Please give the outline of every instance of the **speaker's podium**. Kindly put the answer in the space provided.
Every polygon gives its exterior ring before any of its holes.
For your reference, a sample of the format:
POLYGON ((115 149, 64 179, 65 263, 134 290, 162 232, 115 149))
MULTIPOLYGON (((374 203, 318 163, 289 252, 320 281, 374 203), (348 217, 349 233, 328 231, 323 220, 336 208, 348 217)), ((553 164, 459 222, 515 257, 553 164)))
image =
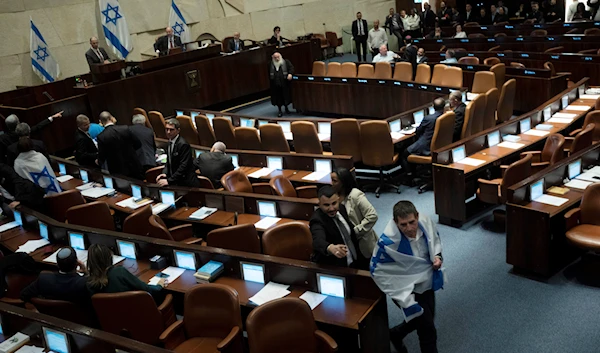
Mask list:
POLYGON ((105 64, 94 64, 90 65, 90 69, 92 74, 92 78, 94 83, 103 83, 118 80, 121 78, 121 72, 126 66, 126 62, 123 60, 119 60, 117 61, 105 64))

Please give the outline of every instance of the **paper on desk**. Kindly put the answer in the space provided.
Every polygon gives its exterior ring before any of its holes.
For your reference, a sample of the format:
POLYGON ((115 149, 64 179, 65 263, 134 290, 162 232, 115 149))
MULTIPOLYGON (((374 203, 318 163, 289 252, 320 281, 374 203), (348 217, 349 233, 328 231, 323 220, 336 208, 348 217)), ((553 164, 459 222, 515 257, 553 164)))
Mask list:
POLYGON ((457 162, 456 163, 474 166, 478 166, 486 162, 483 160, 478 159, 474 158, 467 157, 457 162))
POLYGON ((600 177, 600 175, 592 170, 591 170, 577 176, 576 179, 592 182, 596 182, 594 183, 600 182, 600 179, 597 178, 600 177))
POLYGON ((95 183, 93 182, 89 182, 82 185, 76 187, 77 190, 82 191, 89 189, 93 187, 95 183))
POLYGON ((545 136, 549 134, 549 131, 545 131, 533 129, 532 129, 522 133, 526 135, 539 136, 545 136))
POLYGON ((496 146, 512 149, 519 149, 525 146, 524 145, 524 144, 512 142, 505 141, 500 143, 496 146))
MULTIPOLYGON (((185 269, 177 267, 169 266, 169 267, 161 271, 162 273, 166 274, 170 275, 169 276, 165 278, 169 283, 173 283, 176 279, 184 273, 185 269)), ((152 285, 156 285, 161 278, 155 275, 155 276, 151 278, 148 284, 152 285)))
POLYGON ((319 133, 317 134, 320 141, 324 141, 330 139, 330 134, 323 134, 319 133))
POLYGON ((592 106, 580 105, 570 105, 566 107, 565 110, 578 111, 588 111, 591 107, 592 106))
POLYGON ((82 196, 92 198, 99 198, 110 194, 115 192, 115 189, 111 188, 101 187, 97 187, 93 188, 90 188, 85 190, 81 192, 82 196))
POLYGON ((62 175, 64 176, 60 176, 56 177, 56 180, 61 183, 68 181, 74 178, 70 175, 62 175))
POLYGON ((541 196, 533 200, 533 201, 550 205, 555 206, 560 206, 568 201, 568 199, 545 194, 541 196))
POLYGON ((21 348, 14 352, 15 353, 44 353, 45 349, 34 346, 25 345, 21 347, 21 348))
POLYGON ((584 94, 580 96, 580 99, 591 99, 595 100, 599 98, 600 98, 600 94, 584 94))
POLYGON ((325 171, 321 171, 319 172, 315 171, 307 175, 302 178, 304 180, 317 181, 321 179, 329 174, 329 172, 325 171))
POLYGON ((546 122, 552 123, 567 124, 568 124, 572 122, 574 120, 571 118, 560 118, 554 117, 550 119, 546 122))
POLYGON ((248 175, 248 177, 253 178, 260 178, 264 176, 268 175, 274 171, 276 169, 272 168, 269 168, 265 167, 248 175))
POLYGON ((466 97, 468 101, 472 101, 474 99, 480 94, 476 93, 467 92, 466 97))
POLYGON ((51 243, 47 240, 42 238, 43 239, 35 240, 30 240, 28 241, 17 249, 16 252, 24 252, 28 254, 33 252, 38 249, 51 243))
MULTIPOLYGON (((75 252, 76 250, 77 259, 85 263, 87 262, 87 258, 88 254, 87 250, 82 250, 76 249, 75 252)), ((43 262, 53 263, 57 263, 57 253, 62 249, 59 249, 49 256, 47 258, 43 259, 43 262)), ((113 262, 114 264, 114 260, 113 258, 113 262)))
POLYGON ((205 207, 201 207, 201 208, 191 214, 188 218, 202 220, 206 218, 217 211, 219 210, 216 208, 205 207))
POLYGON ((4 232, 11 229, 19 226, 19 225, 16 221, 12 221, 12 222, 7 223, 0 226, 0 233, 4 232))
POLYGON ((284 297, 291 293, 288 289, 290 285, 285 285, 272 282, 268 282, 258 293, 248 299, 258 305, 261 305, 267 302, 284 297))
POLYGON ((394 139, 399 139, 403 137, 405 135, 401 132, 400 132, 394 131, 396 132, 391 132, 390 134, 393 140, 394 139))
POLYGON ((553 116, 552 114, 552 118, 558 118, 571 119, 571 120, 577 116, 577 114, 573 113, 568 113, 556 112, 553 116))
POLYGON ((134 196, 129 198, 116 203, 117 206, 130 208, 132 209, 136 209, 145 205, 150 204, 154 201, 150 199, 149 199, 139 203, 134 201, 134 196))
POLYGON ((307 302, 312 310, 316 307, 323 301, 327 298, 327 296, 322 294, 308 291, 304 292, 299 298, 307 302))
POLYGON ((281 220, 281 218, 273 217, 267 217, 263 218, 254 224, 255 228, 263 230, 267 229, 281 220))
POLYGON ((585 189, 590 185, 593 183, 591 182, 574 179, 565 184, 566 187, 584 190, 585 189))
POLYGON ((284 132, 284 136, 286 139, 287 140, 293 140, 293 136, 292 132, 284 132))

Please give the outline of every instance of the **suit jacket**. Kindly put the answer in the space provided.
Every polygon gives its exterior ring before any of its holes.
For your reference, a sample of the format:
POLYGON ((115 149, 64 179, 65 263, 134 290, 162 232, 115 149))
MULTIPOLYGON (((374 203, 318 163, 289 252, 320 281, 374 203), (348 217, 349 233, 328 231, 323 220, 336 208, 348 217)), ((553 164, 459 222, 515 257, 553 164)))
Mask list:
POLYGON ((484 17, 481 17, 481 15, 478 16, 477 21, 480 25, 489 25, 491 24, 491 20, 490 16, 486 14, 484 17))
POLYGON ((91 137, 87 134, 79 129, 76 129, 75 144, 75 158, 78 164, 85 166, 97 167, 94 160, 98 159, 98 149, 95 144, 91 137))
POLYGON ((13 167, 0 162, 0 185, 9 193, 14 197, 15 201, 19 201, 26 206, 39 211, 42 211, 45 205, 44 198, 45 194, 45 190, 28 179, 23 178, 17 174, 13 167))
POLYGON ((194 163, 195 168, 200 170, 201 175, 210 179, 215 187, 221 187, 220 178, 230 171, 234 170, 234 167, 231 156, 221 152, 201 153, 194 163))
POLYGON ((139 140, 129 129, 127 125, 109 125, 97 136, 98 148, 98 160, 101 167, 106 161, 110 174, 118 174, 142 180, 144 177, 140 162, 137 157, 136 150, 142 146, 139 140))
MULTIPOLYGON (((86 59, 88 63, 88 65, 97 64, 102 64, 103 62, 94 51, 93 51, 91 47, 85 54, 86 59)), ((110 60, 110 58, 108 54, 104 48, 99 47, 98 49, 104 58, 104 60, 110 60)))
MULTIPOLYGON (((0 135, 0 162, 7 163, 7 157, 8 147, 13 144, 18 142, 18 136, 13 132, 8 132, 0 135)), ((48 119, 44 119, 37 124, 31 127, 31 136, 38 133, 52 122, 48 119)))
POLYGON ((90 296, 86 286, 87 278, 76 273, 67 273, 63 274, 56 272, 42 272, 36 280, 22 290, 21 295, 22 300, 28 302, 31 298, 38 297, 53 300, 62 300, 84 305, 88 305, 90 301, 90 296))
POLYGON ((529 19, 535 19, 536 21, 536 23, 544 23, 544 19, 543 15, 541 11, 535 11, 537 12, 532 12, 527 14, 526 18, 529 19))
MULTIPOLYGON (((359 38, 358 24, 358 20, 354 20, 352 24, 352 34, 354 38, 355 39, 359 38)), ((369 28, 368 27, 367 21, 361 18, 364 35, 365 40, 368 35, 369 28)))
POLYGON ((176 139, 170 154, 169 155, 167 146, 167 162, 164 169, 164 173, 166 174, 169 185, 173 185, 193 187, 199 187, 199 182, 195 173, 191 148, 189 144, 180 134, 176 139))
POLYGON ((386 18, 385 27, 387 27, 390 31, 391 35, 393 30, 398 30, 402 31, 404 30, 403 26, 403 22, 401 17, 399 13, 395 13, 391 16, 393 17, 386 16, 386 18), (398 28, 394 28, 393 23, 394 18, 395 18, 398 25, 398 28))
POLYGON ((461 17, 463 23, 471 22, 475 22, 477 19, 476 13, 473 10, 469 13, 465 12, 461 17))
POLYGON ((416 58, 416 63, 418 64, 427 63, 428 61, 428 57, 424 56, 420 59, 416 58))
POLYGON ((458 107, 457 106, 454 110, 455 116, 456 114, 455 121, 453 137, 453 142, 460 140, 460 138, 464 122, 464 120, 466 105, 465 103, 461 102, 458 107))
POLYGON ((415 154, 425 156, 429 156, 431 152, 430 149, 431 141, 433 137, 435 127, 435 123, 438 117, 442 115, 444 111, 435 111, 434 113, 429 115, 425 117, 416 131, 417 141, 410 145, 407 149, 410 154, 415 154))
POLYGON ((141 143, 141 147, 137 149, 136 153, 143 167, 152 167, 156 166, 156 148, 153 130, 149 128, 142 124, 135 124, 129 127, 130 131, 139 139, 141 143))
MULTIPOLYGON (((14 162, 20 153, 17 146, 17 141, 8 147, 6 156, 7 158, 7 164, 14 167, 14 162)), ((33 149, 37 152, 42 153, 49 161, 50 159, 47 150, 44 143, 39 140, 31 139, 33 145, 33 149)))
MULTIPOLYGON (((234 39, 230 39, 228 43, 228 52, 232 52, 236 51, 235 46, 235 41, 234 39)), ((239 47, 238 51, 242 51, 245 50, 244 41, 240 39, 239 42, 239 47)))
POLYGON ((423 21, 422 21, 426 29, 427 28, 431 28, 435 27, 436 21, 436 14, 431 9, 428 11, 423 12, 423 21))
MULTIPOLYGON (((154 49, 160 51, 160 55, 166 55, 168 54, 169 44, 168 37, 169 36, 165 35, 163 36, 158 38, 154 45, 154 49)), ((173 40, 176 48, 177 47, 181 47, 182 43, 180 37, 176 35, 173 35, 173 40)))
POLYGON ((493 23, 507 22, 509 21, 509 17, 507 15, 503 15, 497 14, 494 18, 493 23))
POLYGON ((404 51, 402 61, 410 62, 412 64, 413 68, 413 79, 416 73, 417 63, 417 54, 418 48, 414 45, 410 45, 409 47, 408 45, 404 51))
MULTIPOLYGON (((313 214, 310 220, 310 226, 313 242, 313 261, 320 264, 330 265, 344 267, 348 267, 346 257, 340 259, 333 255, 328 253, 327 248, 330 244, 344 244, 344 240, 334 220, 325 213, 319 208, 313 214)), ((368 266, 368 260, 365 258, 360 250, 360 245, 351 223, 349 219, 348 214, 344 205, 340 205, 339 211, 350 227, 351 237, 353 243, 356 250, 357 259, 352 263, 352 267, 364 269, 368 266)))

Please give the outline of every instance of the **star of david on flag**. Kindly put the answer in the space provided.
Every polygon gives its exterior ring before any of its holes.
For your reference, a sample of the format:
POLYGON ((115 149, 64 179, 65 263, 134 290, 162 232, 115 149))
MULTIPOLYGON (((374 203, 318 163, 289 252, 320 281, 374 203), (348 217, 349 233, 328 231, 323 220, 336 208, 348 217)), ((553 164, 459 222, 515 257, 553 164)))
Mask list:
POLYGON ((115 25, 117 24, 117 20, 123 17, 122 16, 118 11, 119 11, 119 7, 118 6, 114 7, 110 5, 112 4, 107 4, 107 5, 106 9, 101 13, 105 16, 105 24, 112 23, 115 25), (113 12, 112 18, 111 16, 111 12, 113 12))
POLYGON ((119 5, 118 0, 99 0, 100 13, 103 30, 107 43, 115 55, 120 59, 125 59, 133 49, 126 19, 119 5))
POLYGON ((30 54, 33 70, 40 78, 45 83, 54 82, 60 75, 59 65, 51 53, 47 43, 39 30, 30 17, 30 54))
POLYGON ((191 41, 190 32, 187 23, 184 18, 180 10, 175 3, 174 0, 172 0, 169 18, 168 26, 172 28, 174 32, 174 34, 180 37, 182 43, 187 43, 191 41))
POLYGON ((32 178, 34 183, 45 189, 46 194, 50 192, 54 192, 58 193, 61 192, 60 187, 56 183, 55 177, 50 174, 47 167, 43 167, 45 168, 40 173, 34 172, 29 172, 32 178))

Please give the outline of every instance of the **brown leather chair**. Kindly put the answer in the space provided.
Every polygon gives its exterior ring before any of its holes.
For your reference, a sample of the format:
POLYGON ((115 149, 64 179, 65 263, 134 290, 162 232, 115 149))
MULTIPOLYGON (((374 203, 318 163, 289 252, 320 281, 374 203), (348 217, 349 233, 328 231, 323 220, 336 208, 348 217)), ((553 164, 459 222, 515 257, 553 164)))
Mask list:
POLYGON ((486 36, 482 33, 472 33, 468 34, 467 38, 471 39, 472 38, 486 38, 486 36))
POLYGON ((167 139, 166 133, 165 130, 165 120, 161 112, 155 111, 152 111, 148 112, 148 118, 149 120, 155 135, 158 138, 167 139))
POLYGON ((266 194, 270 195, 272 194, 270 185, 267 183, 259 183, 251 184, 247 176, 242 171, 238 170, 234 170, 225 174, 220 180, 225 190, 233 192, 252 193, 266 194))
POLYGON ((197 175, 197 177, 200 183, 199 188, 208 189, 214 189, 214 186, 212 182, 209 178, 199 175, 197 175))
POLYGON ((148 218, 149 226, 149 236, 154 238, 175 241, 181 242, 187 244, 193 244, 201 242, 202 239, 194 237, 193 232, 192 224, 188 223, 171 228, 167 228, 165 224, 159 216, 153 214, 148 218))
POLYGON ((533 30, 530 34, 530 37, 545 37, 549 34, 548 33, 546 30, 542 29, 535 29, 537 30, 533 30))
POLYGON ((458 61, 459 64, 463 64, 476 65, 480 63, 479 58, 475 57, 466 56, 461 58, 458 61))
POLYGON ((493 24, 496 26, 502 26, 507 25, 510 23, 507 21, 503 21, 501 22, 497 22, 493 24))
MULTIPOLYGON (((375 65, 375 69, 374 71, 373 78, 378 79, 387 80, 392 78, 392 71, 391 64, 388 62, 377 62, 375 65)), ((359 78, 361 70, 359 66, 359 68, 359 78)), ((368 64, 363 64, 366 65, 368 64)))
POLYGON ((348 155, 352 156, 353 162, 358 163, 362 161, 360 138, 360 127, 358 121, 355 119, 346 118, 344 119, 336 119, 331 124, 331 131, 330 144, 333 155, 348 155))
POLYGON ((411 63, 407 62, 399 62, 395 64, 393 79, 395 80, 402 81, 406 81, 408 82, 413 81, 413 68, 411 63))
POLYGON ((148 169, 145 174, 145 181, 148 183, 156 183, 156 178, 161 174, 163 174, 164 168, 164 166, 159 166, 148 169))
POLYGON ((59 222, 65 222, 66 218, 66 213, 68 209, 74 206, 85 204, 86 202, 79 190, 73 189, 54 194, 49 194, 44 198, 48 212, 48 215, 55 220, 59 222))
POLYGON ((214 229, 207 234, 206 243, 207 246, 215 247, 225 249, 256 253, 261 253, 261 247, 259 238, 255 226, 252 224, 243 224, 239 225, 235 225, 214 229))
POLYGON ((490 48, 486 51, 491 52, 500 51, 501 47, 499 46, 494 46, 490 48))
POLYGON ((433 74, 431 78, 431 84, 434 85, 442 85, 443 80, 445 71, 447 67, 445 64, 436 64, 433 70, 433 74))
POLYGON ((524 157, 508 166, 505 170, 502 178, 490 180, 484 179, 478 179, 479 187, 476 193, 478 199, 484 203, 493 204, 504 204, 506 201, 508 187, 513 185, 525 179, 531 175, 531 165, 532 155, 525 155, 524 157))
POLYGON ((561 53, 563 52, 565 48, 562 46, 557 46, 545 50, 543 53, 561 53))
POLYGON ((103 293, 92 295, 92 303, 101 328, 104 331, 123 336, 148 344, 159 346, 163 346, 168 349, 172 349, 173 345, 159 339, 164 330, 175 322, 176 318, 173 306, 173 298, 171 294, 168 294, 162 304, 158 308, 153 298, 148 292, 142 291, 128 291, 130 292, 112 293, 103 293))
POLYGON ((506 66, 504 63, 497 63, 499 64, 494 64, 490 69, 491 72, 494 73, 495 77, 496 89, 497 87, 500 92, 505 81, 505 78, 506 66))
POLYGON ((265 151, 282 152, 289 153, 290 149, 289 144, 284 135, 282 127, 278 124, 268 123, 270 124, 265 124, 259 127, 261 142, 261 150, 265 151))
POLYGON ((193 144, 198 145, 200 142, 198 133, 191 118, 185 115, 181 115, 176 117, 180 124, 180 134, 189 144, 193 144))
POLYGON ((237 143, 233 126, 230 120, 226 118, 222 117, 214 117, 213 120, 213 126, 216 140, 224 143, 228 149, 237 149, 237 143))
POLYGON ((516 62, 511 62, 510 65, 512 67, 520 69, 524 69, 526 68, 524 64, 516 62))
POLYGON ((537 20, 535 19, 527 19, 522 23, 525 24, 535 24, 537 20))
POLYGON ((586 124, 582 130, 573 137, 566 137, 567 143, 565 144, 570 146, 568 147, 569 156, 576 153, 587 148, 592 145, 595 127, 596 126, 594 123, 586 124))
POLYGON ((322 51, 326 52, 329 47, 329 43, 327 39, 324 34, 316 33, 317 34, 313 34, 313 38, 317 38, 320 39, 320 47, 322 51))
POLYGON ((497 123, 499 124, 509 120, 512 116, 514 107, 514 102, 516 90, 516 79, 510 79, 504 83, 500 92, 500 97, 498 102, 497 115, 497 123))
POLYGON ((342 75, 341 64, 337 62, 329 62, 327 66, 327 74, 325 74, 329 77, 343 77, 342 75))
POLYGON ((243 353, 243 330, 238 293, 232 288, 225 285, 211 283, 197 285, 185 292, 183 320, 177 321, 167 328, 160 337, 161 341, 176 342, 176 348, 172 349, 176 353, 224 352, 235 353, 243 353))
MULTIPOLYGON (((469 114, 472 114, 470 118, 470 133, 466 134, 466 131, 463 138, 471 136, 483 131, 485 111, 486 105, 486 95, 481 94, 474 98, 467 108, 470 110, 469 114)), ((466 124, 464 124, 462 129, 464 129, 466 124)), ((465 115, 467 114, 465 111, 465 115)))
POLYGON ((598 28, 589 28, 584 31, 584 35, 589 36, 600 36, 600 29, 598 28))
POLYGON ((221 42, 221 43, 222 49, 221 47, 222 52, 230 52, 229 47, 229 42, 234 39, 232 36, 227 36, 229 37, 225 37, 221 42))
POLYGON ((475 110, 475 106, 472 102, 466 106, 460 138, 461 140, 471 136, 472 134, 473 127, 472 126, 475 119, 474 114, 475 110))
POLYGON ((293 352, 312 353, 332 353, 337 351, 337 343, 327 334, 317 329, 312 311, 306 302, 298 298, 281 298, 266 303, 252 310, 246 321, 246 326, 248 335, 249 353, 270 353, 291 352, 290 347, 294 347, 293 352))
POLYGON ((343 42, 342 38, 338 38, 336 32, 326 31, 325 33, 325 37, 327 38, 329 45, 329 49, 331 50, 332 54, 330 55, 335 56, 337 55, 337 47, 342 46, 343 42))
POLYGON ((494 36, 495 38, 502 37, 507 37, 507 34, 503 32, 498 32, 500 33, 496 33, 494 36))
POLYGON ((477 22, 468 22, 464 24, 464 27, 480 27, 480 24, 477 22))
POLYGON ((580 34, 581 32, 582 31, 578 28, 574 28, 570 30, 565 33, 566 34, 580 34))
MULTIPOLYGON (((430 151, 433 151, 451 144, 453 137, 454 125, 456 116, 454 112, 447 112, 436 119, 433 135, 430 146, 430 151)), ((408 162, 423 165, 432 165, 432 156, 410 155, 408 157, 408 162)), ((433 180, 428 180, 427 182, 419 187, 419 194, 429 189, 433 186, 433 180)))
POLYGON ((123 233, 134 234, 144 236, 149 236, 151 227, 150 229, 149 217, 153 215, 151 205, 145 205, 134 212, 125 218, 122 229, 123 233))
POLYGON ((236 127, 234 131, 237 144, 237 148, 243 150, 261 150, 261 139, 259 133, 257 129, 253 127, 236 127))
POLYGON ((379 197, 381 191, 384 187, 395 188, 398 193, 401 189, 397 186, 386 182, 383 171, 383 167, 395 165, 399 162, 399 155, 395 153, 388 123, 385 121, 377 121, 373 120, 360 123, 360 129, 361 133, 360 140, 362 148, 362 160, 364 165, 379 169, 379 179, 378 183, 369 186, 377 186, 375 191, 376 197, 379 197))
POLYGON ((199 139, 199 145, 207 147, 211 147, 216 141, 215 133, 209 119, 204 115, 198 115, 194 117, 195 121, 199 139))
POLYGON ((489 65, 491 66, 497 64, 501 62, 497 57, 491 57, 484 59, 484 65, 489 65))
POLYGON ((532 157, 531 170, 532 168, 532 175, 544 169, 549 166, 551 166, 563 159, 565 155, 564 152, 563 147, 565 143, 565 138, 559 134, 552 134, 547 138, 542 151, 529 151, 521 153, 521 159, 527 155, 531 155, 532 157))
POLYGON ((427 84, 430 82, 431 78, 431 69, 429 65, 425 64, 418 64, 414 81, 417 83, 422 83, 427 84))
POLYGON ((68 301, 58 300, 53 300, 42 298, 37 298, 35 297, 30 300, 38 312, 81 325, 89 327, 97 327, 93 313, 89 310, 77 304, 68 301))
POLYGON ((471 92, 480 94, 488 92, 492 88, 496 88, 496 83, 495 74, 490 71, 479 71, 475 73, 472 87, 471 92))
POLYGON ((447 67, 444 72, 441 85, 451 87, 458 88, 462 88, 463 79, 463 75, 462 68, 456 67, 447 67))
POLYGON ((66 218, 69 224, 79 225, 88 227, 115 231, 114 220, 109 207, 107 203, 102 201, 95 201, 80 205, 74 206, 68 209, 66 213, 66 218))
POLYGON ((324 62, 322 61, 315 61, 314 63, 313 61, 312 71, 312 75, 315 76, 325 76, 326 74, 326 67, 324 62))
POLYGON ((38 273, 33 274, 19 273, 11 271, 6 273, 4 278, 6 285, 6 291, 0 301, 1 302, 21 307, 25 307, 25 302, 22 301, 20 295, 23 289, 28 286, 38 278, 38 273))
POLYGON ((582 197, 580 206, 569 211, 565 214, 566 226, 566 238, 574 245, 580 248, 597 252, 600 248, 600 217, 597 216, 600 214, 600 184, 596 183, 587 187, 584 192, 582 197))
POLYGON ((278 175, 270 179, 269 184, 272 189, 274 194, 279 196, 299 198, 317 198, 317 187, 313 185, 309 186, 301 186, 295 189, 292 183, 287 178, 282 175, 278 175))
POLYGON ((552 62, 545 62, 544 65, 544 69, 549 70, 550 70, 551 74, 551 78, 552 77, 556 76, 556 71, 554 66, 552 62))
MULTIPOLYGON (((595 110, 588 113, 587 114, 584 121, 583 126, 587 126, 590 124, 594 124, 595 126, 593 133, 592 139, 593 143, 600 141, 600 110, 595 110)), ((569 134, 570 137, 574 137, 583 130, 581 129, 576 129, 569 134)), ((598 100, 597 103, 598 105, 598 100)))
POLYGON ((293 136, 294 142, 294 148, 297 153, 319 154, 323 154, 323 149, 322 144, 318 137, 317 130, 314 123, 305 121, 296 121, 291 123, 291 131, 293 136))
POLYGON ((485 94, 486 99, 485 110, 483 121, 482 131, 494 127, 496 124, 496 111, 498 103, 499 97, 499 92, 497 88, 493 87, 485 94))
POLYGON ((262 238, 262 243, 263 253, 267 255, 275 256, 298 260, 309 261, 312 253, 312 236, 308 226, 301 222, 288 222, 268 229, 264 232, 262 238))
POLYGON ((145 126, 152 129, 152 126, 149 120, 147 112, 142 108, 136 107, 138 108, 134 108, 133 111, 132 116, 135 115, 143 115, 145 118, 145 126))
POLYGON ((351 62, 343 62, 341 66, 341 71, 342 77, 353 78, 357 76, 357 68, 355 63, 351 62))
POLYGON ((356 76, 357 78, 370 79, 374 78, 374 66, 370 64, 360 64, 358 68, 358 72, 356 76))

